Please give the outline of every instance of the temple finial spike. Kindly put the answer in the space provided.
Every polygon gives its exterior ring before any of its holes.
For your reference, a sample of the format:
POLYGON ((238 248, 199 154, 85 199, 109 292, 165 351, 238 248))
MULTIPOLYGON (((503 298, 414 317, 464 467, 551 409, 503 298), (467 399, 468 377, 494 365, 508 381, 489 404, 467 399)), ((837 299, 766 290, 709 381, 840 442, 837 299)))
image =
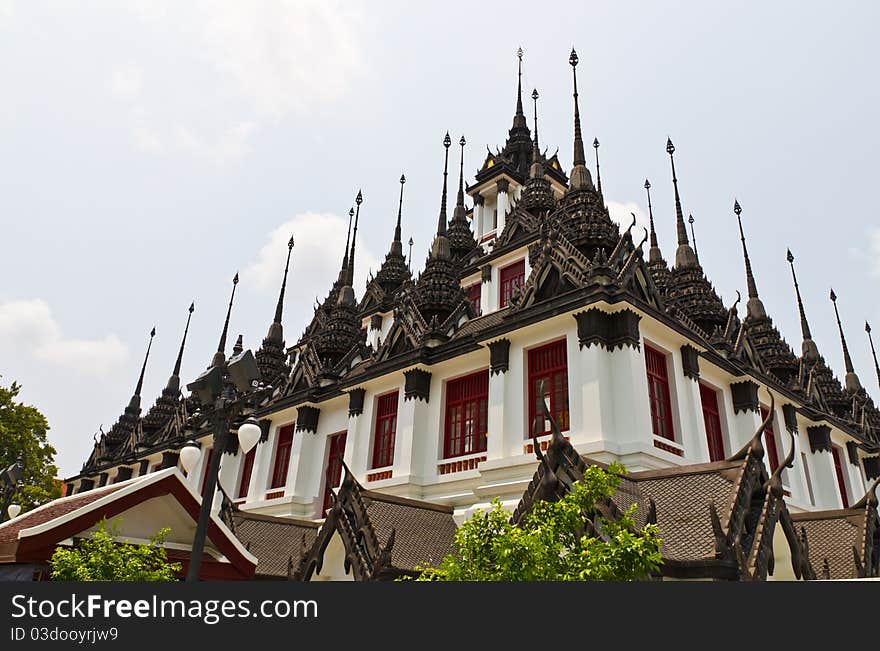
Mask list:
POLYGON ((446 234, 447 218, 447 189, 448 161, 449 149, 451 145, 451 139, 448 132, 444 136, 443 144, 445 152, 443 179, 443 186, 441 198, 441 205, 438 225, 437 236, 446 234))
POLYGON ((693 244, 694 253, 698 264, 699 264, 699 257, 697 243, 694 230, 694 224, 695 220, 692 214, 689 214, 688 221, 691 231, 691 240, 693 244))
POLYGON ((526 124, 526 121, 523 110, 522 99, 522 67, 523 51, 521 47, 517 49, 518 65, 518 76, 517 95, 516 112, 514 120, 514 127, 522 126, 523 128, 526 124))
POLYGON ((593 145, 595 152, 596 163, 597 183, 597 189, 600 195, 602 194, 602 190, 600 170, 599 159, 599 155, 598 153, 600 144, 598 138, 594 138, 593 145))
POLYGON ((594 190, 590 174, 586 167, 585 153, 582 136, 578 97, 576 68, 579 60, 576 52, 573 47, 568 61, 572 67, 573 81, 574 127, 573 167, 570 175, 569 186, 571 190, 594 190))
POLYGON ((288 252, 283 275, 283 279, 278 299, 273 323, 280 325, 283 311, 283 304, 286 291, 286 284, 291 256, 294 245, 294 239, 292 235, 288 242, 288 252))
POLYGON ((533 100, 534 108, 534 151, 539 152, 538 122, 537 111, 537 102, 539 95, 537 89, 533 89, 531 96, 533 100))
POLYGON ((145 370, 150 353, 152 342, 157 330, 154 326, 151 330, 147 349, 142 367, 137 384, 135 389, 134 396, 140 398, 140 396, 142 389, 145 372, 145 370))
POLYGON ((651 185, 650 181, 646 178, 644 185, 646 191, 649 214, 650 236, 649 262, 654 263, 662 261, 662 254, 659 248, 654 222, 651 197, 650 192, 651 185))
POLYGON ((356 196, 355 202, 357 207, 355 213, 354 225, 351 243, 351 249, 347 273, 347 286, 352 287, 353 288, 356 239, 358 227, 360 206, 363 202, 363 196, 361 190, 359 190, 356 196))
POLYGON ((184 332, 172 374, 172 378, 179 378, 182 363, 182 359, 192 314, 194 310, 194 300, 188 308, 188 315, 184 332))
POLYGON ((346 240, 346 245, 339 274, 338 281, 340 284, 344 282, 347 275, 351 234, 351 230, 355 212, 353 205, 349 212, 349 219, 346 240))
POLYGON ((466 143, 465 137, 462 135, 459 142, 461 148, 460 159, 460 173, 457 198, 456 207, 460 209, 461 216, 464 217, 464 206, 463 173, 463 168, 464 150, 466 143))
POLYGON ((756 318, 766 316, 766 312, 760 300, 749 257, 741 219, 742 208, 735 198, 734 209, 738 222, 745 265, 748 293, 749 299, 747 303, 747 315, 756 318))
POLYGON ((223 364, 225 360, 225 349, 227 338, 229 322, 236 289, 240 277, 237 272, 233 279, 233 286, 226 316, 217 351, 214 356, 212 362, 212 366, 219 366, 223 364))
POLYGON ((676 252, 676 267, 693 267, 697 265, 696 256, 688 241, 687 231, 684 220, 674 163, 674 156, 675 148, 669 136, 667 139, 666 150, 670 158, 672 177, 674 188, 678 248, 676 252))
POLYGON ((844 358, 846 372, 845 381, 845 387, 848 392, 858 392, 861 388, 861 384, 855 371, 845 338, 844 332, 840 318, 837 303, 837 297, 832 287, 829 296, 833 304, 837 323, 839 331, 844 358))
POLYGON ((815 343, 812 339, 811 334, 804 307, 794 266, 795 257, 788 248, 786 258, 790 265, 797 300, 803 338, 802 347, 802 356, 806 359, 811 361, 818 358, 818 350, 815 343))
POLYGON ((878 381, 878 385, 880 385, 880 364, 878 364, 878 360, 874 345, 872 336, 872 332, 870 324, 866 320, 865 326, 865 330, 868 336, 876 373, 878 381))
POLYGON ((401 229, 402 209, 402 205, 404 185, 406 182, 405 175, 402 173, 399 181, 400 185, 399 206, 394 237, 394 242, 399 243, 401 242, 401 229))

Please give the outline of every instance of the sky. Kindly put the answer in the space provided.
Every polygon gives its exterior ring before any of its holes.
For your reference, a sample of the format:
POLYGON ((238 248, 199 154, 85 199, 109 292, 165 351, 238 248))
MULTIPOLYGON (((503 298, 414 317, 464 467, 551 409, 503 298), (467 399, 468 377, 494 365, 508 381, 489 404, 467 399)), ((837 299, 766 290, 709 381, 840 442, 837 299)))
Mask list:
POLYGON ((760 295, 781 333, 799 351, 800 329, 785 249, 792 247, 813 336, 826 359, 842 378, 843 360, 829 289, 834 288, 857 373, 876 401, 880 397, 864 327, 866 318, 880 331, 880 222, 876 203, 880 138, 877 126, 880 4, 865 2, 558 2, 549 7, 525 2, 300 2, 168 1, 59 2, 0 0, 0 382, 22 384, 21 398, 47 415, 61 477, 76 475, 91 449, 95 432, 112 426, 133 393, 151 327, 158 328, 144 382, 143 410, 151 405, 170 375, 191 300, 196 305, 183 365, 183 381, 191 380, 207 366, 217 345, 234 273, 241 273, 230 325, 230 342, 242 332, 246 347, 258 348, 274 313, 289 236, 296 237, 284 316, 287 343, 295 342, 336 275, 345 243, 346 215, 359 188, 363 190, 356 279, 358 294, 387 251, 394 229, 400 173, 406 174, 403 214, 404 239, 414 238, 413 266, 422 267, 439 211, 444 134, 466 135, 465 170, 471 181, 489 147, 503 146, 515 109, 516 49, 523 48, 523 86, 530 125, 532 88, 539 89, 539 135, 569 169, 572 149, 571 46, 577 47, 580 106, 585 139, 599 138, 603 192, 614 217, 647 219, 644 179, 649 177, 660 245, 667 260, 674 260, 674 207, 666 137, 675 141, 677 174, 685 213, 693 213, 701 263, 727 305, 746 288, 733 200, 738 198, 760 295))

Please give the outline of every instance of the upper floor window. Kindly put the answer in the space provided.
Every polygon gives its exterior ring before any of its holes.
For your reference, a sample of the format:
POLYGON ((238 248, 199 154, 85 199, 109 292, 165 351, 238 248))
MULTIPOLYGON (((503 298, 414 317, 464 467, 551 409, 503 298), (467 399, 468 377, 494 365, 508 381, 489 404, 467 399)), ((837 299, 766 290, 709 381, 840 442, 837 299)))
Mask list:
POLYGON ((550 344, 530 350, 528 354, 529 427, 530 435, 540 436, 551 432, 550 422, 544 418, 540 401, 545 400, 553 417, 561 430, 569 430, 569 407, 568 398, 566 341, 562 339, 550 344))
POLYGON ((832 449, 833 464, 843 508, 849 508, 849 498, 844 473, 844 468, 842 464, 840 448, 833 444, 832 449))
POLYGON ((673 423, 668 371, 666 355, 646 344, 645 349, 646 366, 653 433, 657 436, 670 440, 675 440, 673 423))
POLYGON ((339 487, 341 482, 342 468, 342 462, 345 448, 347 431, 342 431, 335 434, 328 436, 328 456, 325 470, 324 485, 324 494, 322 508, 320 516, 324 517, 332 502, 332 489, 339 487))
POLYGON ((447 458, 486 451, 487 439, 488 388, 489 371, 485 370, 451 381, 447 384, 444 444, 444 457, 447 458))
POLYGON ((467 298, 473 310, 475 316, 481 316, 481 283, 478 282, 467 287, 465 291, 466 291, 467 298))
POLYGON ((381 468, 393 465, 396 430, 399 390, 379 397, 377 404, 372 463, 372 468, 381 468))
POLYGON ((293 439, 295 428, 295 424, 290 424, 278 429, 275 456, 271 478, 270 488, 282 488, 286 485, 293 439))
MULTIPOLYGON (((776 471, 779 465, 779 458, 777 442, 775 434, 775 416, 773 417, 764 432, 764 439, 767 452, 768 461, 771 474, 776 471)), ((762 421, 767 419, 770 410, 767 407, 761 406, 761 413, 762 421)))
POLYGON ((500 277, 500 287, 499 308, 507 306, 513 294, 523 285, 525 276, 525 262, 524 259, 513 263, 501 269, 499 273, 500 277))
POLYGON ((706 385, 700 384, 700 394, 703 417, 706 431, 710 461, 715 462, 725 459, 722 427, 716 391, 706 385))
POLYGON ((238 489, 236 495, 237 498, 243 498, 247 496, 255 459, 257 447, 255 446, 244 456, 238 489))

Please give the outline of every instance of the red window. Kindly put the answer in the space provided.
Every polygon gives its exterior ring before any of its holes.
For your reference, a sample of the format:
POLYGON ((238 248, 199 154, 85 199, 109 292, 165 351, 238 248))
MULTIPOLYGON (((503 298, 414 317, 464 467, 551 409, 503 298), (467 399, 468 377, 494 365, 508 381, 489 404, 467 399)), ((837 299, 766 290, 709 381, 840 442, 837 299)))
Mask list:
POLYGON ((485 370, 449 382, 447 386, 444 444, 444 458, 486 451, 487 435, 488 387, 489 372, 485 370))
POLYGON ((666 356, 661 352, 646 345, 645 350, 647 376, 653 431, 654 435, 674 441, 674 433, 666 356))
POLYGON ((703 416, 707 437, 710 460, 714 462, 724 460, 724 449, 720 415, 716 393, 713 389, 701 384, 700 387, 700 393, 703 416))
POLYGON ((294 423, 283 427, 279 428, 276 448, 275 459, 271 480, 270 488, 283 488, 286 484, 291 451, 295 427, 294 423))
POLYGON ((200 493, 202 495, 204 495, 205 490, 211 462, 213 454, 213 448, 207 450, 207 454, 205 455, 205 459, 201 484, 200 493))
POLYGON ((241 498, 246 497, 248 493, 257 447, 253 447, 244 457, 239 485, 236 497, 241 498))
POLYGON ((372 463, 372 468, 381 468, 393 465, 399 392, 396 391, 379 397, 377 407, 372 463))
POLYGON ((549 406, 549 411, 562 431, 569 429, 569 414, 567 372, 566 341, 563 339, 541 347, 530 350, 528 354, 529 402, 529 412, 530 434, 540 436, 551 432, 550 423, 544 418, 540 400, 545 400, 549 406))
MULTIPOLYGON (((772 474, 779 466, 779 458, 777 445, 774 428, 775 426, 775 416, 764 432, 765 448, 766 446, 769 465, 772 474)), ((762 421, 766 419, 769 413, 768 408, 761 406, 761 413, 762 421)))
POLYGON ((838 446, 832 446, 832 453, 835 472, 843 508, 849 508, 849 502, 843 472, 843 467, 841 463, 841 458, 838 446))
POLYGON ((476 283, 466 288, 467 298, 471 305, 475 316, 479 316, 481 313, 481 283, 476 283))
POLYGON ((520 260, 500 270, 500 297, 499 306, 502 308, 508 305, 511 297, 524 283, 525 266, 524 260, 520 260))
POLYGON ((341 482, 342 468, 342 460, 344 453, 347 431, 342 431, 328 437, 328 456, 325 474, 325 485, 324 496, 321 514, 322 518, 331 506, 331 489, 339 487, 341 482))

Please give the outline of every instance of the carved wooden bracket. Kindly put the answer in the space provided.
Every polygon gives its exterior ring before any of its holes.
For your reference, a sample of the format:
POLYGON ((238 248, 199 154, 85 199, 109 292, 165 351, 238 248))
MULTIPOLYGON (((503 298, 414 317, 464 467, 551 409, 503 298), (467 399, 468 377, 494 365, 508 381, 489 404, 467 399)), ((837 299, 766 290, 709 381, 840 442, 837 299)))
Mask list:
POLYGON ((750 411, 758 413, 759 409, 758 390, 758 385, 749 379, 741 382, 730 384, 731 389, 732 399, 735 414, 741 411, 746 412, 750 411))
POLYGON ((364 409, 365 389, 363 388, 357 388, 349 391, 349 408, 348 412, 350 417, 358 416, 362 414, 364 409))
POLYGON ((423 400, 427 403, 429 400, 431 373, 421 369, 413 369, 404 372, 405 379, 404 396, 404 401, 414 398, 423 400))
POLYGON ((639 323, 641 317, 636 313, 628 309, 613 313, 608 313, 596 308, 592 308, 575 314, 580 348, 588 347, 595 344, 612 352, 617 346, 624 347, 640 348, 639 323))
POLYGON ((681 347, 681 352, 683 368, 683 372, 686 377, 698 382, 700 377, 699 362, 699 351, 691 345, 687 344, 681 347))
POLYGON ((313 433, 317 432, 320 409, 312 406, 305 405, 297 408, 296 431, 308 431, 313 433))
POLYGON ((825 425, 812 426, 807 428, 807 432, 812 453, 822 451, 831 452, 832 448, 831 439, 831 430, 829 426, 825 425))
POLYGON ((488 345, 490 352, 490 374, 493 375, 507 372, 509 368, 509 355, 510 341, 506 338, 491 342, 488 345))

